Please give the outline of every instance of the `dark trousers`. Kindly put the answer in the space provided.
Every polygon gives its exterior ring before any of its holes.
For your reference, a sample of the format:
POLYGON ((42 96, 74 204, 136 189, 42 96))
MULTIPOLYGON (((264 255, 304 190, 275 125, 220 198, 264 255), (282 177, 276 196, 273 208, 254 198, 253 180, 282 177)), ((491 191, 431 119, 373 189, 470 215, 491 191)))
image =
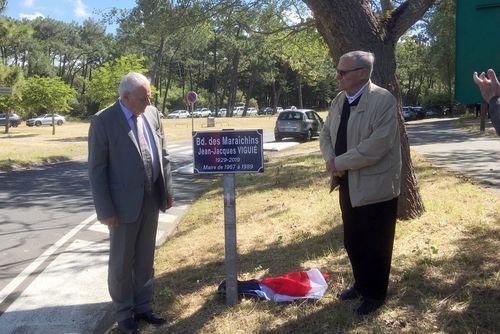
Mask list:
POLYGON ((378 300, 384 300, 387 294, 388 282, 390 270, 397 212, 397 197, 386 201, 353 208, 350 199, 348 186, 341 186, 339 197, 344 229, 344 245, 351 263, 355 282, 354 287, 363 297, 378 300))
POLYGON ((154 268, 153 267, 159 209, 159 190, 155 183, 152 194, 145 193, 143 203, 142 211, 137 221, 133 223, 121 224, 117 227, 110 228, 110 250, 108 270, 108 287, 114 308, 115 320, 121 321, 131 317, 133 313, 143 313, 151 310, 151 304, 153 297, 154 268))

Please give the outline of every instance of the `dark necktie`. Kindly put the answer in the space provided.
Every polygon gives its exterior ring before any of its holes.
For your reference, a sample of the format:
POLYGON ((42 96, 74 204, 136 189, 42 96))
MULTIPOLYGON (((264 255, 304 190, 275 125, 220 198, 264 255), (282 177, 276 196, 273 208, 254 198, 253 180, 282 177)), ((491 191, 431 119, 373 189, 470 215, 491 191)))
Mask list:
POLYGON ((147 193, 151 193, 152 189, 152 178, 153 174, 152 165, 152 158, 150 150, 149 152, 149 147, 146 140, 143 127, 144 119, 140 116, 133 115, 134 122, 137 130, 137 137, 143 163, 145 172, 145 189, 147 193), (140 121, 137 119, 140 117, 140 121))

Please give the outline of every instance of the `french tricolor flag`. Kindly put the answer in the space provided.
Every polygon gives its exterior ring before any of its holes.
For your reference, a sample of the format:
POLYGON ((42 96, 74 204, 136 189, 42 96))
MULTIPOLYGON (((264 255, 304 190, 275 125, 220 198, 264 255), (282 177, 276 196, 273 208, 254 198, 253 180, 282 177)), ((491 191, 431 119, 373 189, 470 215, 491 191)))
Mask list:
MULTIPOLYGON (((318 269, 314 268, 307 271, 295 272, 290 273, 277 277, 265 278, 261 280, 238 281, 238 294, 246 296, 256 297, 267 300, 271 300, 277 302, 281 302, 292 301, 298 299, 320 299, 324 294, 328 286, 326 279, 330 279, 330 275, 321 273, 318 269)), ((219 285, 218 294, 225 296, 225 280, 219 285)))

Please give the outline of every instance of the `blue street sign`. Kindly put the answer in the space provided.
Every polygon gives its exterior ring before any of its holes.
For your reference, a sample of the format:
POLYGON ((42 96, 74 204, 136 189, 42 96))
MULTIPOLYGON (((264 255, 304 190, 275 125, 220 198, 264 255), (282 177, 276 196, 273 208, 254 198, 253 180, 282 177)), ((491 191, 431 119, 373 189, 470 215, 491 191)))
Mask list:
POLYGON ((189 91, 187 95, 187 99, 190 104, 192 104, 196 102, 197 100, 197 93, 193 91, 189 91))
POLYGON ((231 173, 249 173, 256 172, 261 173, 264 171, 263 146, 263 130, 260 129, 256 130, 227 130, 200 132, 193 132, 193 148, 194 174, 231 173))

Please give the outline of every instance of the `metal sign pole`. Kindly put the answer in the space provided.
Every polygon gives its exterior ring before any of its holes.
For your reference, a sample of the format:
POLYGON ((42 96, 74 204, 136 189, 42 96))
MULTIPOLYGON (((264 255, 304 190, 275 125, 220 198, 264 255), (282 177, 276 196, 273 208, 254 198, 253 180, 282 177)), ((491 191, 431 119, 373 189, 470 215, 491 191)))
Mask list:
POLYGON ((227 129, 219 131, 205 131, 193 132, 193 174, 223 174, 224 217, 225 256, 226 290, 226 305, 232 307, 236 305, 238 300, 237 272, 238 274, 237 253, 235 186, 235 173, 264 173, 263 142, 263 130, 231 130, 227 129))
POLYGON ((225 241, 225 258, 226 280, 226 304, 231 307, 237 305, 237 251, 236 228, 236 217, 235 194, 235 177, 234 173, 229 173, 223 175, 224 207, 224 219, 225 241))
POLYGON ((194 114, 193 116, 194 110, 194 104, 197 100, 197 96, 196 92, 192 91, 189 91, 187 95, 188 106, 188 110, 190 105, 191 106, 191 110, 192 128, 192 134, 194 131, 194 114))
POLYGON ((488 104, 487 103, 483 103, 481 104, 480 115, 480 132, 485 132, 485 131, 486 113, 488 108, 488 104))
POLYGON ((192 128, 192 132, 194 132, 194 114, 193 116, 194 110, 194 103, 192 103, 190 104, 191 108, 191 112, 192 128))

